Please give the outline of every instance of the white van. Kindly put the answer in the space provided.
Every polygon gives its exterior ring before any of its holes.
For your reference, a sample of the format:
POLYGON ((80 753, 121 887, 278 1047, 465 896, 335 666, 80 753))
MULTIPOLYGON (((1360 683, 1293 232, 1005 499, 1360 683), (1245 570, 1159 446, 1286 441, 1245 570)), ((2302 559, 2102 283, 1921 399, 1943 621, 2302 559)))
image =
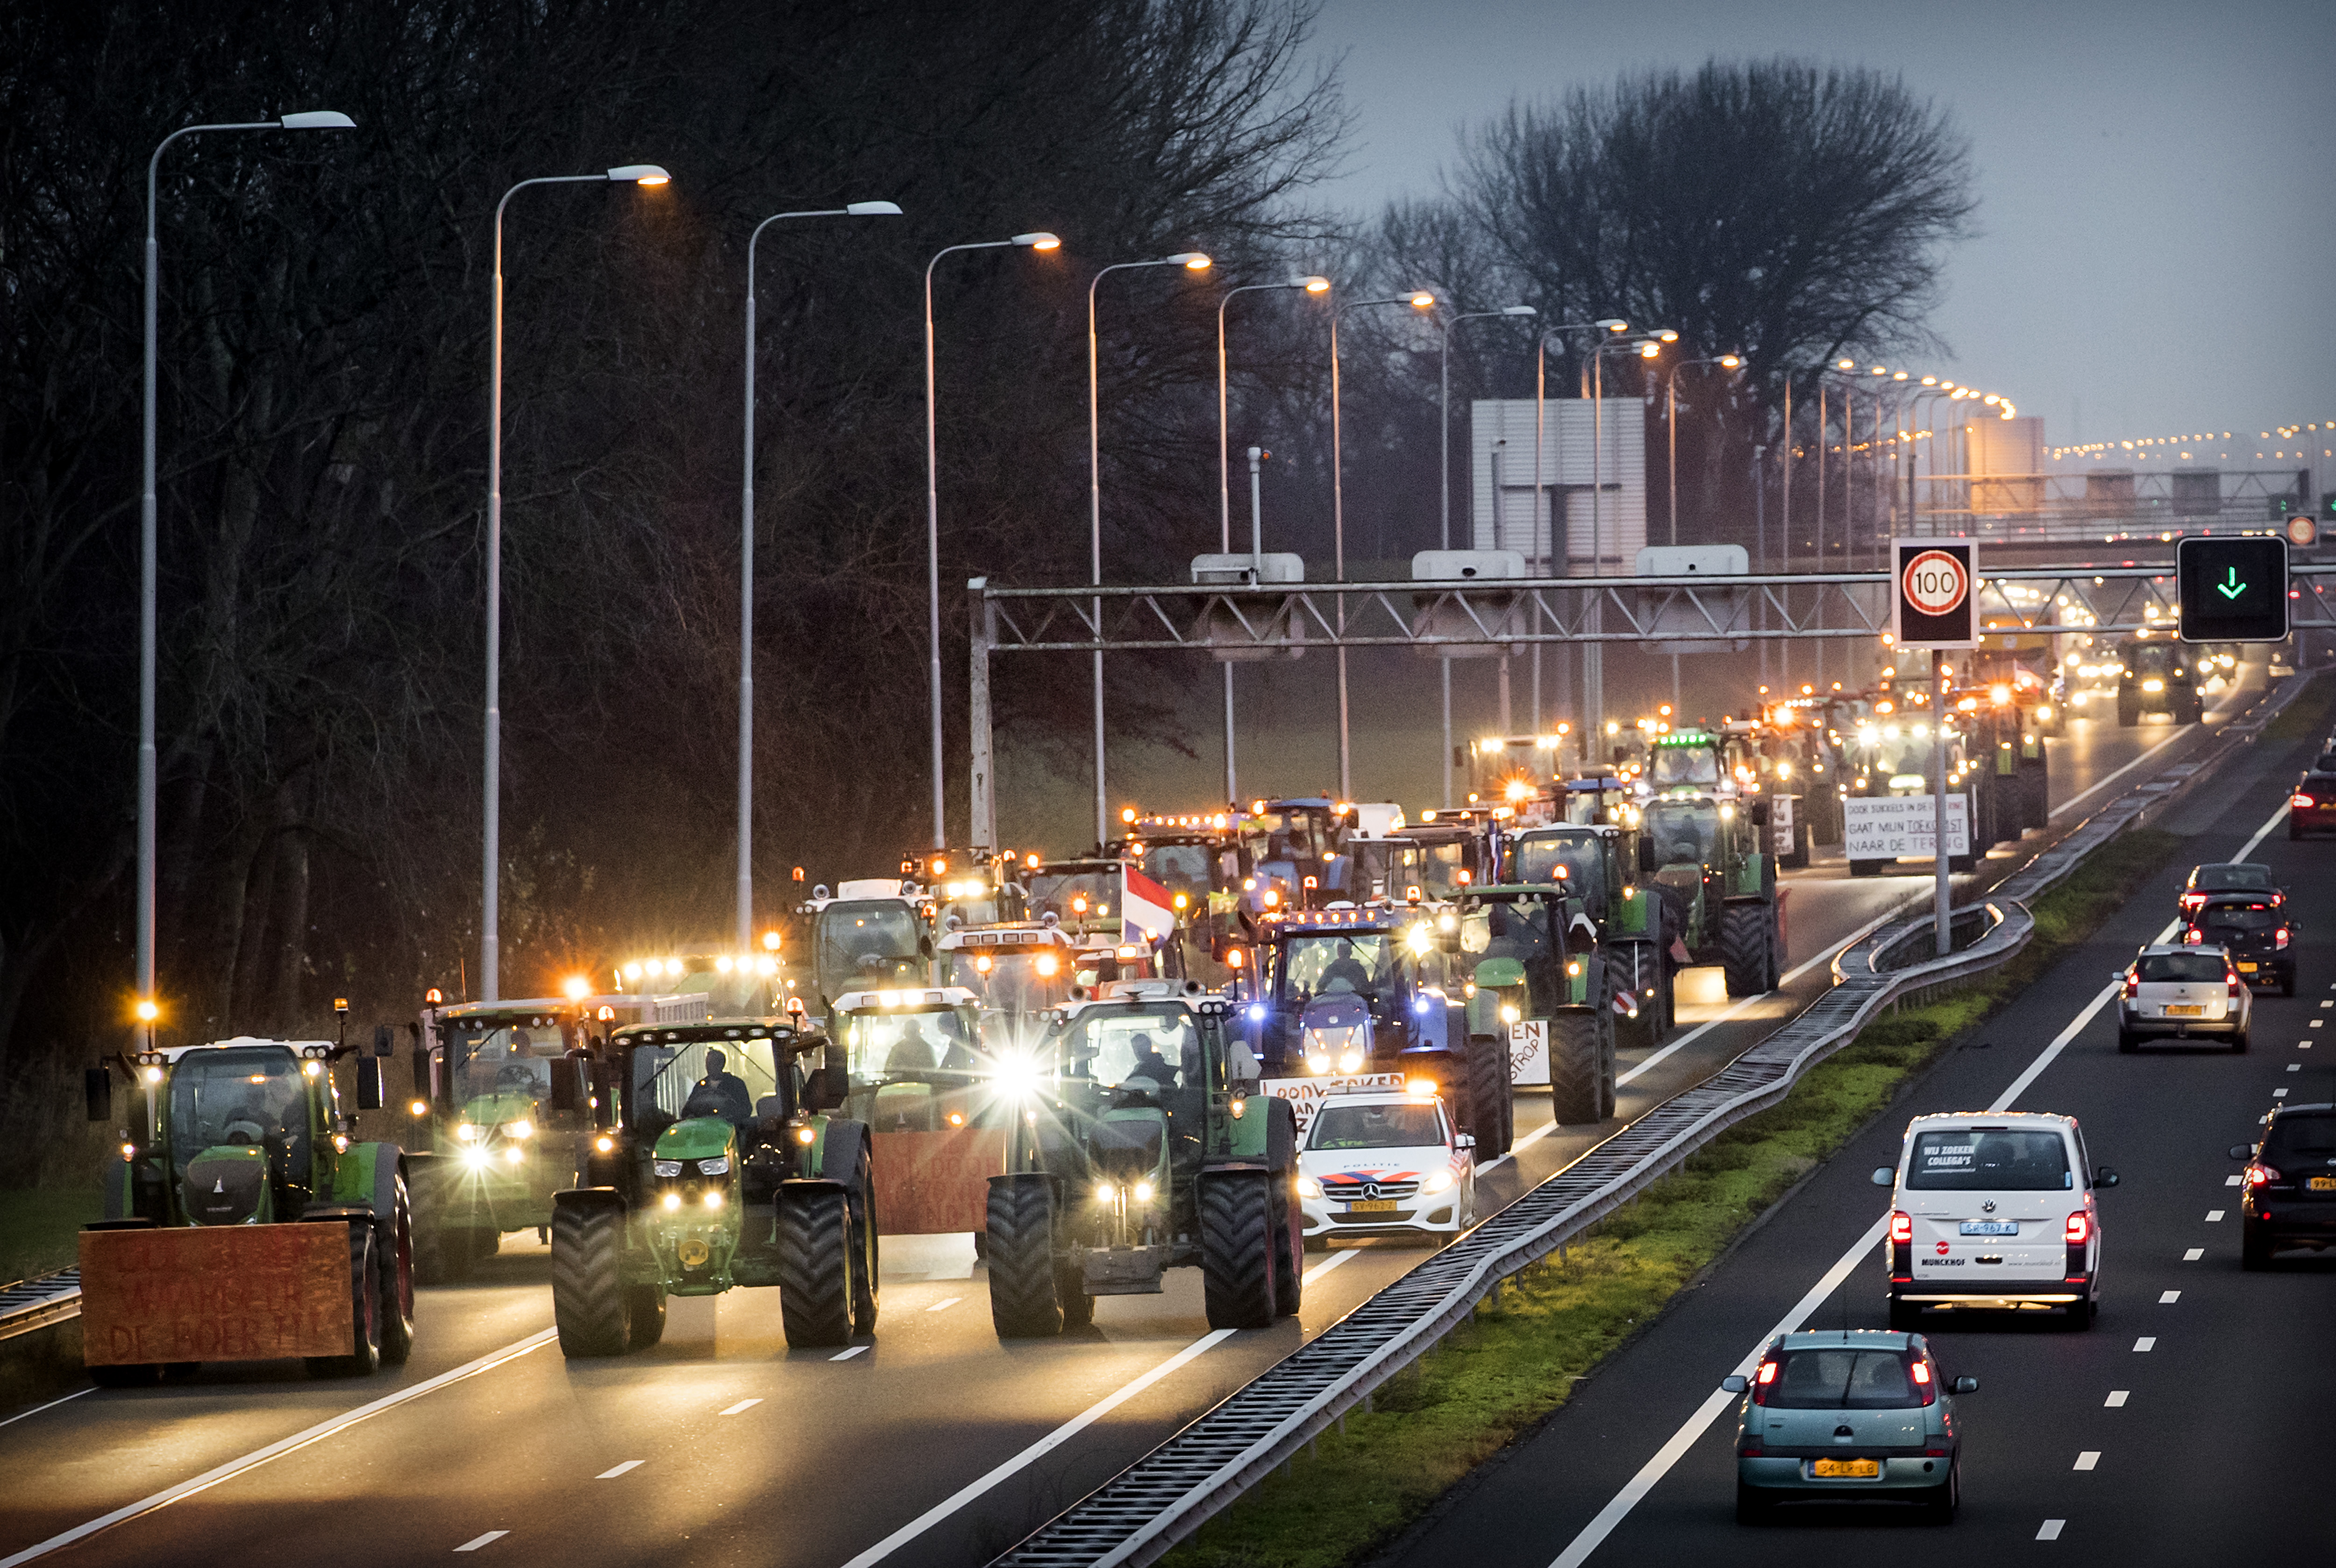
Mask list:
POLYGON ((2059 1310, 2069 1330, 2088 1329, 2098 1309, 2100 1243, 2095 1190, 2117 1184, 2115 1172, 2091 1166, 2078 1123, 2073 1117, 2037 1113, 1925 1115, 1909 1123, 1898 1166, 1876 1169, 1872 1180, 1893 1191, 1886 1249, 1890 1327, 1918 1331, 1925 1310, 2059 1310))

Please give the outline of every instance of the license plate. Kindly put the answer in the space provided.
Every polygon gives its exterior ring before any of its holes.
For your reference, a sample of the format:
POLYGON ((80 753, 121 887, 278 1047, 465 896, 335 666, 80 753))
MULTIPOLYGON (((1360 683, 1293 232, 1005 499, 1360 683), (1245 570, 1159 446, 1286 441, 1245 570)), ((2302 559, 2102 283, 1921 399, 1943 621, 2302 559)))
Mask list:
POLYGON ((2020 1233, 2018 1222, 1981 1221, 1961 1222, 1958 1229, 1961 1235, 1991 1237, 2016 1236, 2020 1233))
POLYGON ((2253 973, 2257 971, 2258 966, 2255 962, 2241 961, 2236 964, 2236 968, 2243 973, 2253 973))
POLYGON ((1819 1459, 1812 1462, 1811 1474, 1815 1478, 1876 1477, 1880 1473, 1880 1461, 1875 1459, 1819 1459))
POLYGON ((2307 1189, 2312 1191, 2336 1191, 2336 1176, 2313 1176, 2307 1181, 2307 1189))
POLYGON ((2204 1004, 2167 1004, 2163 1009, 2166 1017, 2198 1017, 2204 1015, 2204 1004))
POLYGON ((1397 1211, 1398 1204, 1395 1200, 1368 1200, 1349 1203, 1346 1207, 1348 1213, 1392 1213, 1397 1211))

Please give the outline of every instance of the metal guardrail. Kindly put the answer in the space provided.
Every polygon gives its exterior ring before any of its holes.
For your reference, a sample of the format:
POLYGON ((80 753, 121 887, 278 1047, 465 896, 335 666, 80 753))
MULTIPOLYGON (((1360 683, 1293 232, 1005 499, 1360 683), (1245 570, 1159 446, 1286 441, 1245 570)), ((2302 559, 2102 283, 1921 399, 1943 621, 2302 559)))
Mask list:
POLYGON ((54 1325, 79 1315, 81 1294, 78 1267, 0 1288, 0 1340, 54 1325))
MULTIPOLYGON (((1884 1006, 1966 979, 2004 962, 2027 946, 2034 926, 2025 906, 2207 764, 2193 761, 2118 797, 1987 895, 1988 930, 1974 944, 1948 957, 1883 969, 1879 962, 1932 932, 1928 913, 1867 935, 1835 961, 1834 987, 1711 1078, 1666 1101, 1395 1282, 997 1560, 991 1568, 1095 1568, 1153 1563, 1438 1343, 1514 1274, 1545 1257, 1666 1175, 1728 1127, 1783 1100, 1807 1069, 1849 1043, 1884 1006)), ((2231 744, 2251 738, 2306 682, 2292 678, 2266 706, 2223 732, 2231 744)))

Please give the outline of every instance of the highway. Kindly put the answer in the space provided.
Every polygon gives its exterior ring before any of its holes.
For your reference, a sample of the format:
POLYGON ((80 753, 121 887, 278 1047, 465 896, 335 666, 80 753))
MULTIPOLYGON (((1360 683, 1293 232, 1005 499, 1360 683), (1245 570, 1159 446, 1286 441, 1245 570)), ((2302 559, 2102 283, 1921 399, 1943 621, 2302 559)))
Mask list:
MULTIPOLYGON (((465 1548, 621 1563, 682 1545, 694 1555, 804 1564, 957 1564, 984 1561, 1381 1289, 1423 1255, 1416 1247, 1379 1242, 1317 1257, 1299 1318, 1269 1331, 1211 1333, 1193 1271, 1173 1271, 1164 1295, 1105 1300, 1092 1329, 1052 1342, 998 1344, 968 1244, 921 1241, 891 1245, 877 1340, 842 1355, 786 1351, 774 1291, 676 1302, 665 1342, 654 1351, 608 1362, 566 1363, 549 1339, 548 1254, 512 1242, 468 1284, 422 1292, 417 1350, 409 1367, 358 1385, 312 1381, 293 1366, 218 1367, 154 1389, 89 1393, 0 1425, 0 1453, 15 1495, 0 1524, 0 1567, 54 1552, 73 1562, 141 1562, 268 1550, 309 1525, 330 1533, 349 1562, 384 1563, 465 1548), (847 1502, 806 1509, 804 1485, 847 1502)), ((1656 1053, 1624 1053, 1620 1119, 1601 1128, 1552 1129, 1544 1096, 1522 1096, 1517 1153, 1483 1174, 1479 1200, 1489 1210, 1547 1177, 1624 1121, 1718 1069, 1819 991, 1828 955, 1865 924, 1928 894, 1926 872, 1852 881, 1837 861, 1793 877, 1786 987, 1769 998, 1681 1007, 1681 1028, 1656 1053)), ((2194 733, 2078 722, 2053 747, 2055 807, 2098 802, 2138 758, 2165 755, 2194 733)))
POLYGON ((1992 1562, 2051 1540, 2061 1562, 2152 1563, 2214 1560, 2287 1562, 2320 1525, 2329 1445, 2321 1394, 2336 1380, 2336 1350, 2322 1330, 2336 1259, 2283 1260, 2271 1274, 2242 1274, 2231 1144, 2245 1141, 2275 1099, 2329 1100, 2336 1087, 2319 1023, 2336 1015, 2336 940, 2329 933, 2325 844, 2290 842, 2273 819, 2311 742, 2250 751, 2160 824, 2189 839, 2183 853, 2072 955, 1932 1071, 1785 1203, 1537 1432, 1476 1475, 1442 1515, 1393 1555, 1406 1568, 1465 1562, 1484 1568, 1718 1560, 1782 1563, 1911 1549, 1992 1562), (1733 1521, 1735 1406, 1717 1387, 1780 1328, 1884 1328, 1875 1166, 1893 1163, 1908 1116, 1986 1106, 2074 1114, 2096 1158, 2124 1177, 2102 1200, 2104 1304, 2093 1332, 2068 1335, 2045 1323, 1992 1320, 1930 1329, 1946 1374, 1978 1376, 1981 1390, 1964 1398, 1964 1508, 1950 1539, 1881 1508, 1739 1528, 1733 1521), (2258 997, 2251 1053, 2157 1047, 2129 1057, 2116 1052, 2114 1008, 2098 1006, 2108 975, 2172 920, 2175 888, 2192 862, 2232 858, 2268 822, 2255 852, 2299 897, 2303 954, 2297 998, 2258 997))

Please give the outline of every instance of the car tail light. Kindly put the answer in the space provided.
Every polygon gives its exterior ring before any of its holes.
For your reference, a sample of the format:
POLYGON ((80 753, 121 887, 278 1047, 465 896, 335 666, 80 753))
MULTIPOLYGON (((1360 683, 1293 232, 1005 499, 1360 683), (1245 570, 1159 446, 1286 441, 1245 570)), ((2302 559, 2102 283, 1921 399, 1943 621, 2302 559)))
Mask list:
POLYGON ((2184 893, 2179 900, 2179 907, 2185 911, 2194 910, 2203 907, 2205 901, 2205 895, 2197 893, 2184 893))
POLYGON ((1890 1240, 1893 1244, 1900 1245, 1910 1244, 1913 1239, 1913 1223, 1911 1215, 1903 1212, 1893 1212, 1890 1218, 1890 1240))
POLYGON ((2226 986, 2229 1001, 2236 1002, 2240 998, 2245 983, 2235 970, 2226 970, 2226 986))
POLYGON ((2078 1211, 2070 1213, 2066 1222, 2064 1240, 2070 1246, 2085 1245, 2090 1239, 2092 1222, 2088 1212, 2078 1211))
POLYGON ((2244 1183, 2249 1188, 2281 1180, 2281 1174, 2275 1169, 2257 1161, 2249 1163, 2243 1174, 2244 1183))
POLYGON ((2291 933, 2288 928, 2282 926, 2275 931, 2274 943, 2276 949, 2284 950, 2290 945, 2291 933))
POLYGON ((2191 926, 2185 929, 2182 940, 2186 945, 2195 945, 2202 943, 2204 940, 2202 929, 2196 926, 2191 926))
POLYGON ((2124 999, 2132 999, 2137 998, 2139 982, 2136 973, 2129 968, 2124 976, 2120 995, 2124 999))
POLYGON ((1917 1359, 1912 1362, 1910 1370, 1920 1397, 1920 1401, 1924 1407, 1935 1403, 1936 1388, 1930 1367, 1926 1361, 1917 1359))
POLYGON ((1772 1358, 1763 1360, 1756 1373, 1752 1388, 1752 1401, 1757 1406, 1766 1406, 1768 1393, 1778 1374, 1780 1363, 1772 1358))
POLYGON ((2314 797, 2299 792, 2292 797, 2291 807, 2309 809, 2315 806, 2314 797))

